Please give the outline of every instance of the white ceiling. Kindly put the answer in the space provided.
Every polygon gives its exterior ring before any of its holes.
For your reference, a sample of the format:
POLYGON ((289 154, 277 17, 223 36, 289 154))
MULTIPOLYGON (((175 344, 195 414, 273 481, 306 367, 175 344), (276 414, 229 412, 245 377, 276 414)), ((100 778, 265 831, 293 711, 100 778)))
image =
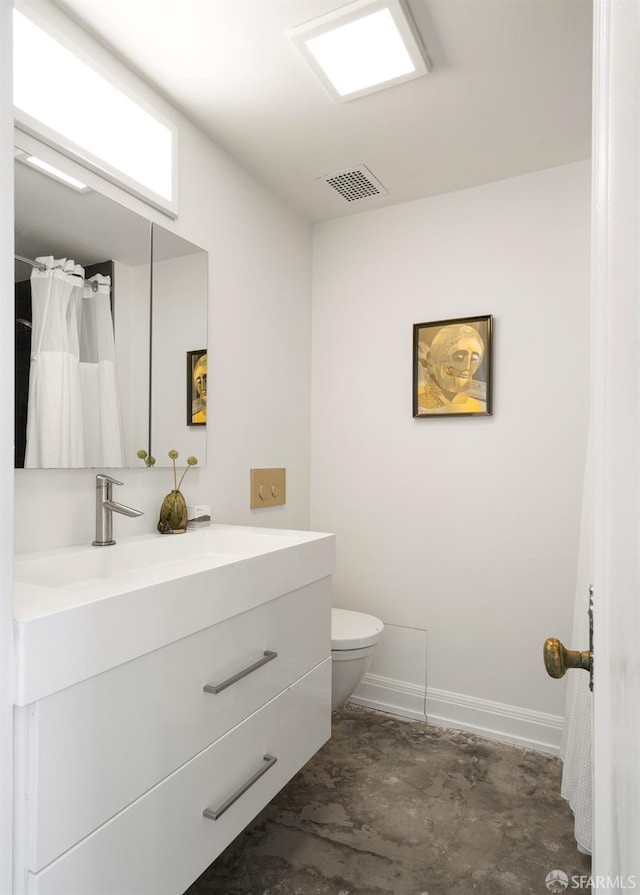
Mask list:
POLYGON ((431 74, 343 104, 334 103, 287 39, 285 30, 342 5, 339 0, 56 0, 58 6, 83 25, 299 212, 312 222, 452 191, 590 157, 591 105, 592 3, 588 0, 409 0, 409 6, 433 64, 431 74), (388 191, 389 196, 348 202, 318 177, 365 164, 388 191))

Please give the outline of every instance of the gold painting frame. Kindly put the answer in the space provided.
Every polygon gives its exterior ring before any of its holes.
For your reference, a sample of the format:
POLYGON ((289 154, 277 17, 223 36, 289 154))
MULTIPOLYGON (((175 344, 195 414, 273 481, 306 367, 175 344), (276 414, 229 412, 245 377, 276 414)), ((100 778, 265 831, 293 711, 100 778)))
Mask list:
POLYGON ((186 397, 187 419, 187 426, 206 425, 207 403, 207 348, 187 351, 187 370, 186 381, 187 393, 186 397))
POLYGON ((493 315, 474 316, 413 324, 413 417, 417 419, 462 416, 488 416, 493 414, 492 374, 493 360, 493 315))

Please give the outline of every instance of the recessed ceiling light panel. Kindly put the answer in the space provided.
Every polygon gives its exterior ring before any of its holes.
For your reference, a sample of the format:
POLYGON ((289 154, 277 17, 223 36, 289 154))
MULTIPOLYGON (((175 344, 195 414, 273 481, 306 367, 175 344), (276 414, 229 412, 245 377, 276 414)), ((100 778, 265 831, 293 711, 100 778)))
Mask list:
POLYGON ((428 58, 412 20, 403 0, 355 0, 345 6, 288 31, 289 37, 333 98, 338 101, 350 100, 426 74, 429 70, 428 58))

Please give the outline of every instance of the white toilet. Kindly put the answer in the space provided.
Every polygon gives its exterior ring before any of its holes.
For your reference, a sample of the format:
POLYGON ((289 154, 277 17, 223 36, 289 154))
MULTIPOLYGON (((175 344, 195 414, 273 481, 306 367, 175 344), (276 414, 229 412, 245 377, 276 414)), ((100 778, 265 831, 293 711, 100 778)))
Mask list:
POLYGON ((332 666, 332 711, 343 704, 352 694, 369 668, 374 650, 382 635, 384 623, 376 617, 359 612, 333 608, 331 612, 332 666))

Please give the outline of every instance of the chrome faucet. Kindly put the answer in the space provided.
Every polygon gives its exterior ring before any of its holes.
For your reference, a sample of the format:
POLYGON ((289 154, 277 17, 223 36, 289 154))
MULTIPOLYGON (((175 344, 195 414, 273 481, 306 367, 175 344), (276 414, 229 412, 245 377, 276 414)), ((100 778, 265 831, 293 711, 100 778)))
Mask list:
POLYGON ((136 517, 142 515, 142 511, 131 508, 113 501, 112 496, 112 485, 122 485, 123 483, 105 474, 97 474, 96 479, 96 537, 91 544, 95 546, 108 546, 116 543, 113 537, 113 525, 112 514, 115 512, 130 517, 136 517))

